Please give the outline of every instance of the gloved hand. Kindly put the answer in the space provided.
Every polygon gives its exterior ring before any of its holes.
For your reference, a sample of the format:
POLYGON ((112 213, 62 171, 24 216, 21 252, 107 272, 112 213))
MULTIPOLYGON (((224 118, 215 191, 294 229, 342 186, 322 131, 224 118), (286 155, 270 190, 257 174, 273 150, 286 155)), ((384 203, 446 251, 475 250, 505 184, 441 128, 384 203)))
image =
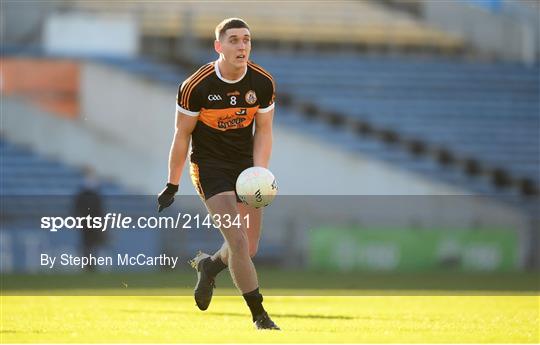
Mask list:
POLYGON ((164 209, 170 206, 174 201, 174 197, 177 191, 179 186, 169 183, 167 183, 166 188, 165 188, 159 193, 158 198, 158 212, 160 212, 164 209))

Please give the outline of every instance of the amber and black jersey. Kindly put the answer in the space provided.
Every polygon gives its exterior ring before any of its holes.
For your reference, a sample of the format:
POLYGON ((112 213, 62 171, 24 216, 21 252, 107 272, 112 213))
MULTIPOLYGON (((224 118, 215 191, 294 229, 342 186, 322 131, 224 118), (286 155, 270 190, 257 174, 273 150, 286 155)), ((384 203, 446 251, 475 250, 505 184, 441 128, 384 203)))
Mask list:
POLYGON ((269 112, 274 108, 275 88, 272 76, 261 67, 252 62, 248 62, 246 72, 240 79, 232 81, 222 77, 215 61, 203 66, 180 85, 177 97, 177 110, 187 115, 198 116, 198 121, 192 135, 192 144, 191 161, 198 164, 208 164, 223 167, 253 166, 253 124, 256 114, 269 112))

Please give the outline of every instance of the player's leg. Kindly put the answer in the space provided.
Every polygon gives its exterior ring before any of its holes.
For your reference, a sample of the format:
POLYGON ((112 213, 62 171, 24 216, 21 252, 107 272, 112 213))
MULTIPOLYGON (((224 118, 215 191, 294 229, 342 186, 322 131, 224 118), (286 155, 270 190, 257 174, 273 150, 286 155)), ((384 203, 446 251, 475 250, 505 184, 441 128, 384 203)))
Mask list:
MULTIPOLYGON (((227 244, 227 262, 231 276, 235 284, 242 294, 251 312, 253 321, 258 329, 280 329, 270 318, 262 305, 263 297, 259 290, 257 274, 250 255, 250 244, 248 238, 248 232, 244 224, 227 227, 222 222, 221 232, 227 244)), ((240 214, 235 193, 231 191, 218 194, 208 199, 206 204, 211 214, 216 215, 230 215, 234 218, 240 214)), ((256 212, 254 221, 259 222, 259 227, 256 243, 257 245, 260 234, 260 228, 261 212, 256 212)), ((243 211, 247 210, 242 208, 243 211)))
POLYGON ((236 268, 230 268, 231 274, 235 283, 243 293, 243 296, 251 311, 256 327, 260 329, 279 329, 270 319, 262 306, 262 296, 259 291, 256 273, 250 255, 255 255, 260 237, 262 212, 251 208, 251 212, 243 205, 239 205, 240 201, 233 191, 236 179, 241 170, 235 171, 228 171, 205 166, 200 167, 192 162, 191 169, 191 177, 196 189, 207 208, 210 214, 229 214, 234 217, 239 213, 243 222, 245 220, 244 216, 249 214, 249 222, 245 222, 239 229, 233 226, 227 233, 233 239, 235 247, 231 250, 231 242, 222 231, 225 241, 218 253, 212 257, 206 254, 200 253, 192 262, 193 267, 197 269, 197 282, 194 295, 198 307, 202 310, 206 310, 210 304, 215 286, 214 281, 216 275, 231 263, 231 258, 236 255, 236 248, 241 248, 240 255, 245 260, 240 260, 240 271, 246 267, 248 272, 253 271, 253 279, 244 286, 244 282, 238 283, 237 279, 239 275, 243 277, 245 273, 238 274, 236 268), (218 202, 222 193, 227 200, 225 203, 218 202), (241 236, 234 236, 235 232, 241 232, 241 236), (247 256, 245 251, 247 237, 247 256), (249 290, 251 284, 255 289, 249 290), (250 291, 244 293, 246 289, 250 291))
MULTIPOLYGON (((249 254, 252 259, 257 253, 261 234, 262 222, 262 209, 256 209, 242 203, 236 203, 240 218, 247 232, 249 247, 249 254)), ((211 258, 213 264, 209 264, 209 268, 218 273, 220 268, 221 268, 220 263, 228 263, 228 246, 226 240, 221 247, 211 258)))
MULTIPOLYGON (((192 266, 197 270, 197 281, 194 292, 194 296, 197 306, 202 310, 206 310, 211 302, 215 285, 215 279, 218 273, 227 268, 229 260, 229 245, 226 239, 221 248, 211 257, 207 254, 200 252, 197 255, 191 262, 192 266)), ((239 210, 231 208, 239 206, 236 204, 229 205, 227 210, 217 210, 210 207, 208 202, 204 202, 210 214, 218 216, 225 214, 231 214, 233 211, 233 219, 240 210, 242 214, 237 217, 241 219, 243 226, 239 227, 233 226, 233 230, 240 231, 246 235, 246 226, 249 225, 252 231, 248 231, 248 254, 255 252, 260 232, 260 214, 247 216, 253 218, 253 222, 247 221, 243 218, 246 214, 244 206, 239 210), (251 224, 258 224, 257 229, 251 224), (249 244, 255 242, 255 246, 249 244)), ((215 201, 226 198, 229 199, 232 192, 223 192, 209 198, 210 202, 218 204, 217 208, 221 208, 221 203, 215 201)), ((211 193, 214 193, 215 189, 210 189, 217 179, 211 179, 209 182, 204 184, 211 193)), ((206 178, 205 182, 210 180, 206 178)))
MULTIPOLYGON (((221 231, 227 245, 226 249, 227 257, 227 264, 234 282, 238 289, 243 293, 252 291, 258 287, 257 275, 253 264, 249 255, 249 244, 247 232, 242 223, 239 227, 235 225, 228 227, 222 224, 221 231)), ((206 202, 207 207, 212 215, 218 215, 223 219, 224 215, 229 215, 233 218, 240 214, 237 206, 236 197, 233 191, 218 194, 208 199, 206 202)), ((226 258, 221 257, 222 260, 226 258)))
MULTIPOLYGON (((249 246, 249 255, 251 259, 257 254, 260 238, 261 237, 262 223, 263 209, 257 209, 242 203, 237 203, 237 207, 241 218, 247 231, 249 246)), ((261 329, 268 329, 279 330, 279 328, 271 319, 266 312, 258 315, 253 314, 253 310, 252 309, 253 318, 256 328, 261 329)), ((258 288, 249 297, 247 293, 243 295, 251 310, 250 302, 249 298, 257 299, 259 294, 261 303, 263 301, 258 288)))
MULTIPOLYGON (((227 268, 229 252, 227 241, 225 240, 220 249, 214 253, 211 257, 203 253, 199 253, 194 260, 194 268, 199 261, 205 276, 198 272, 198 281, 195 296, 198 305, 202 310, 206 310, 212 298, 215 277, 222 271, 227 268)), ((239 214, 239 218, 247 232, 249 252, 249 256, 252 258, 256 255, 261 234, 262 214, 262 209, 257 209, 248 206, 241 203, 237 203, 237 207, 239 214)))
POLYGON ((244 226, 247 230, 248 239, 249 245, 249 254, 251 258, 255 257, 258 251, 261 234, 262 224, 263 208, 258 209, 241 203, 237 203, 237 207, 240 215, 241 220, 244 222, 244 226))
MULTIPOLYGON (((256 255, 261 233, 262 213, 262 209, 256 209, 241 203, 239 198, 236 196, 237 204, 237 208, 240 215, 240 219, 243 223, 245 229, 247 229, 247 233, 249 245, 249 253, 252 258, 256 255)), ((228 259, 228 246, 225 240, 220 249, 212 255, 211 259, 205 259, 204 266, 208 273, 209 274, 214 277, 227 267, 228 259)), ((238 176, 244 169, 246 167, 241 167, 235 171, 227 173, 226 180, 228 180, 231 188, 234 188, 235 183, 238 176)))
MULTIPOLYGON (((208 254, 200 252, 190 262, 192 266, 197 272, 197 280, 194 291, 194 297, 197 305, 200 310, 206 310, 211 302, 215 285, 215 278, 218 273, 227 267, 219 258, 214 262, 208 254)), ((214 167, 200 166, 197 163, 191 162, 190 167, 190 174, 192 182, 203 203, 208 208, 205 202, 206 196, 211 196, 217 194, 219 189, 222 188, 220 181, 226 180, 227 176, 223 174, 223 171, 214 167)))

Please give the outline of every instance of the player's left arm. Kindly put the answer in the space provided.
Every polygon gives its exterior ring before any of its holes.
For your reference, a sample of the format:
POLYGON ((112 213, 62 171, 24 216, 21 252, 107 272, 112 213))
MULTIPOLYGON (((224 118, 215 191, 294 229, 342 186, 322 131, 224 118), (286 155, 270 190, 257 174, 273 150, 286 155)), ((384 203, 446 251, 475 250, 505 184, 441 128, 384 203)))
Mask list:
POLYGON ((268 168, 271 155, 273 138, 272 140, 272 132, 274 109, 268 111, 263 113, 257 113, 255 117, 255 126, 253 155, 254 161, 254 166, 259 166, 268 168))

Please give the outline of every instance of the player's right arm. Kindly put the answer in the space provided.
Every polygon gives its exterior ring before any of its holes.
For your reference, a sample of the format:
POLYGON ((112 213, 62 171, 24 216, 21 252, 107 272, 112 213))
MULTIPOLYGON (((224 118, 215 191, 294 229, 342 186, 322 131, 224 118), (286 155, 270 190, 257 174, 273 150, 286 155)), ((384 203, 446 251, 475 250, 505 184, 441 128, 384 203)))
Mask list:
POLYGON ((179 183, 188 152, 192 133, 197 123, 197 117, 187 115, 178 110, 176 112, 176 120, 175 131, 169 154, 169 161, 168 182, 165 188, 161 192, 158 197, 158 212, 160 212, 174 202, 174 196, 178 190, 179 183))
POLYGON ((198 118, 184 114, 178 110, 176 112, 176 120, 175 131, 169 154, 169 163, 168 182, 178 186, 181 176, 188 152, 192 133, 197 123, 198 118))
POLYGON ((174 197, 177 191, 181 176, 188 152, 192 133, 197 123, 199 112, 201 107, 195 87, 196 83, 192 77, 185 81, 179 88, 177 99, 175 127, 175 131, 169 154, 168 175, 168 181, 165 187, 158 196, 158 211, 160 212, 174 202, 174 197))

